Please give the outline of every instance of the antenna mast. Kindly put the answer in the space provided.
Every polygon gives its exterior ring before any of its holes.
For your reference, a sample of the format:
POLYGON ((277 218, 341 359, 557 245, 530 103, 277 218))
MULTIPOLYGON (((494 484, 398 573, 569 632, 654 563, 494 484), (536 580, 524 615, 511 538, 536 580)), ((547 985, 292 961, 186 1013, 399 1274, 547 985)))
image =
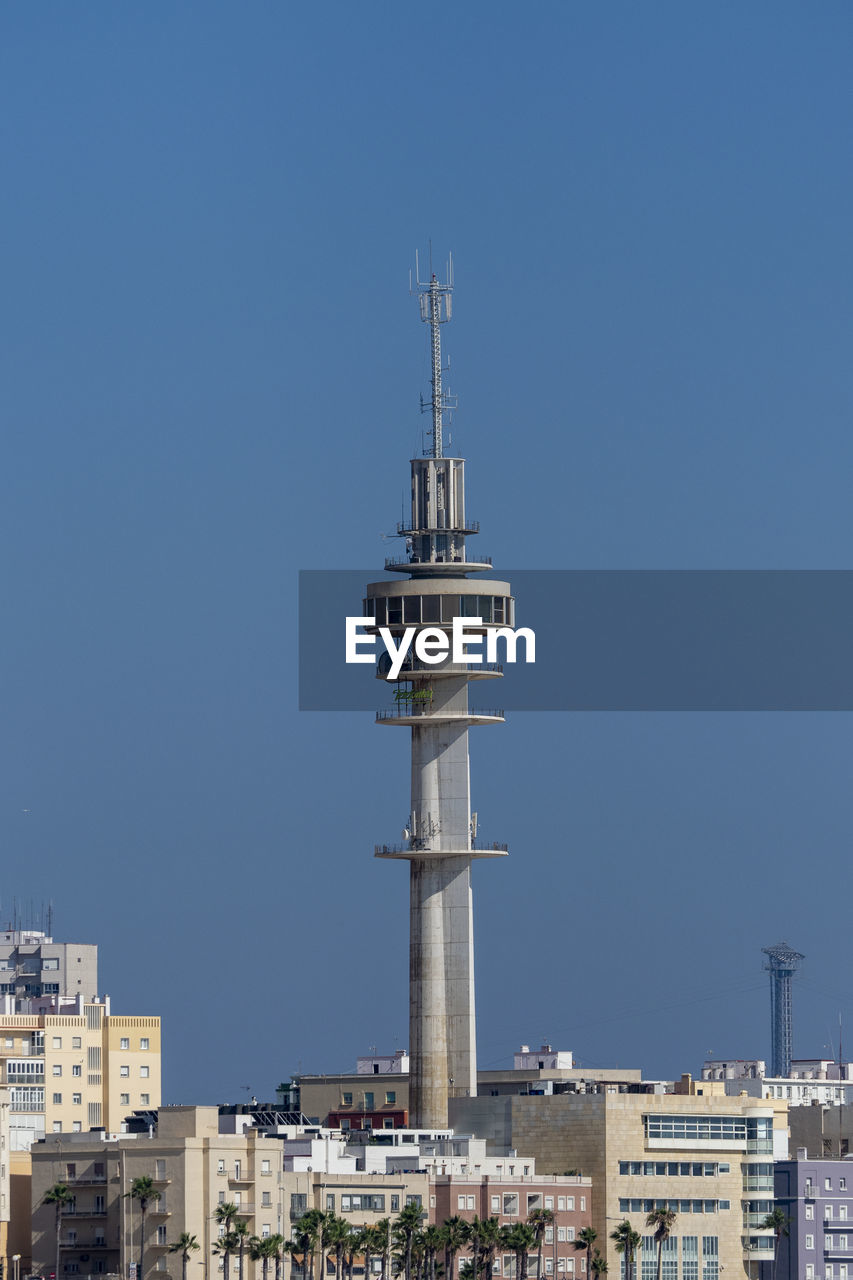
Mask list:
POLYGON ((432 450, 429 456, 440 459, 443 455, 443 412, 453 410, 457 404, 456 397, 442 389, 442 372, 440 326, 452 318, 453 271, 452 254, 448 256, 445 284, 441 284, 431 269, 429 281, 422 281, 419 276, 418 254, 416 250, 415 282, 418 291, 421 319, 430 325, 432 368, 431 386, 432 392, 430 401, 426 402, 421 397, 421 412, 431 411, 432 417, 432 450))

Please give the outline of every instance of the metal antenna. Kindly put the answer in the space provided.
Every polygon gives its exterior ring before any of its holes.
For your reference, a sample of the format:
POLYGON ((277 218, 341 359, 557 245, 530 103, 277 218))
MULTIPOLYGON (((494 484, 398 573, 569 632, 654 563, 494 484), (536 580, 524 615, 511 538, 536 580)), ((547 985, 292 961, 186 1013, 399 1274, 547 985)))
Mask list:
POLYGON ((455 408, 457 404, 456 397, 442 389, 442 372, 440 326, 452 318, 453 269, 451 254, 448 258, 445 283, 441 284, 431 269, 429 281, 422 281, 419 276, 419 262, 416 250, 415 282, 418 291, 421 319, 431 326, 431 353, 432 357, 431 398, 427 403, 421 397, 421 412, 431 411, 432 417, 432 445, 431 456, 440 459, 443 455, 443 413, 455 408))

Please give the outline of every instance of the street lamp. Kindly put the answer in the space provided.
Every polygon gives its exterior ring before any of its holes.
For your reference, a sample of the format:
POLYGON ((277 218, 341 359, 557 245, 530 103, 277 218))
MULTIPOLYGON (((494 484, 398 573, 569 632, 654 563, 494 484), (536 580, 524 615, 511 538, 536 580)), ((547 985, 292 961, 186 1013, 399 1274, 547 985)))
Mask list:
POLYGON ((13 1268, 13 1280, 20 1280, 20 1266, 21 1254, 16 1254, 12 1256, 13 1268))

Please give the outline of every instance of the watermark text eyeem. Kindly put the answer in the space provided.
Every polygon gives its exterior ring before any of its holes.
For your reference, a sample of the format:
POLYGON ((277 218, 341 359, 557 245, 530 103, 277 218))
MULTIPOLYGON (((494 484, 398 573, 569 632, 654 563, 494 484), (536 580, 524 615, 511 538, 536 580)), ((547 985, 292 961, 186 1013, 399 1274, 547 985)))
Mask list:
POLYGON ((485 625, 480 617, 457 617, 452 620, 451 634, 438 626, 406 627, 397 644, 389 627, 378 627, 378 635, 365 634, 377 627, 372 617, 346 616, 346 663, 376 663, 376 639, 382 641, 391 661, 387 679, 396 682, 414 643, 414 654, 423 664, 436 665, 449 659, 454 663, 483 663, 482 645, 485 639, 485 662, 498 662, 498 640, 505 643, 505 653, 502 660, 508 663, 516 663, 519 638, 524 641, 524 662, 535 663, 535 634, 532 629, 485 625))

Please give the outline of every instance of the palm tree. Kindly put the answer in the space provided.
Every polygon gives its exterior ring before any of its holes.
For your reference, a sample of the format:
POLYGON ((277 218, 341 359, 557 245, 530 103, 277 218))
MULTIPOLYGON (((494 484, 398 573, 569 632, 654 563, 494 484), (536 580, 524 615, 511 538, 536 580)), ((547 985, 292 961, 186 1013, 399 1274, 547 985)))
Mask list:
POLYGON ((310 1259, 308 1275, 307 1280, 314 1280, 314 1258, 315 1250, 319 1248, 321 1256, 321 1274, 325 1269, 325 1254, 324 1235, 326 1224, 333 1215, 317 1209, 310 1209, 301 1217, 296 1225, 296 1230, 306 1256, 306 1261, 310 1259))
POLYGON ((468 1223, 468 1233, 472 1256, 473 1280, 480 1280, 480 1273, 482 1266, 481 1257, 484 1240, 484 1231, 487 1235, 489 1231, 488 1220, 484 1220, 476 1216, 468 1223))
POLYGON ((180 1252, 182 1256, 182 1280, 187 1280, 187 1274, 190 1252, 199 1250, 201 1246, 199 1244, 196 1236, 183 1231, 177 1241, 168 1247, 168 1251, 174 1253, 180 1252))
MULTIPOLYGON (((214 1219, 218 1225, 224 1226, 224 1235, 228 1235, 231 1230, 231 1223, 238 1213, 240 1208, 234 1203, 224 1202, 216 1205, 214 1213, 214 1219)), ((215 1252, 220 1252, 223 1258, 223 1280, 228 1280, 229 1260, 231 1250, 215 1250, 215 1252)))
POLYGON ((491 1217, 478 1220, 478 1237, 484 1254, 483 1273, 487 1280, 491 1280, 494 1268, 495 1257, 500 1237, 501 1228, 498 1217, 491 1217))
POLYGON ((405 1280, 412 1280, 412 1249, 414 1233, 419 1228, 423 1213, 421 1206, 415 1201, 406 1204, 400 1213, 395 1224, 395 1233, 404 1251, 404 1260, 405 1280))
POLYGON ((591 1273, 596 1276, 607 1274, 609 1269, 607 1261, 600 1252, 596 1249, 591 1259, 590 1265, 591 1273))
POLYGON ((125 1194, 125 1198, 132 1198, 139 1202, 141 1216, 139 1258, 139 1280, 143 1280, 144 1273, 145 1217, 149 1201, 159 1201, 161 1193, 155 1189, 153 1179, 146 1175, 133 1178, 130 1191, 125 1194))
POLYGON ((45 1193, 42 1203, 55 1205, 56 1260, 55 1265, 55 1272, 56 1280, 60 1278, 60 1251, 61 1219, 63 1210, 75 1197, 66 1183, 58 1182, 45 1193))
POLYGON ((507 1248, 516 1254, 516 1280, 527 1280, 528 1270, 528 1255, 535 1242, 535 1234, 533 1228, 525 1222, 517 1222, 510 1226, 502 1227, 500 1235, 500 1242, 507 1248))
POLYGON ((229 1268, 229 1261, 232 1254, 237 1251, 239 1244, 238 1238, 234 1231, 227 1231, 215 1240, 213 1246, 213 1253, 223 1258, 223 1274, 227 1276, 229 1268))
POLYGON ((423 1230, 422 1235, 424 1250, 424 1262, 425 1280, 436 1280, 436 1260, 438 1252, 443 1243, 443 1231, 438 1225, 432 1224, 426 1226, 423 1230))
POLYGON ((779 1246, 782 1236, 789 1236, 789 1220, 783 1209, 777 1205, 761 1222, 761 1229, 773 1230, 775 1236, 773 1268, 773 1276, 775 1280, 779 1246))
POLYGON ((262 1261, 262 1280, 268 1280, 269 1264, 278 1247, 275 1243, 273 1236, 259 1237, 252 1234, 247 1241, 250 1259, 254 1261, 262 1261))
POLYGON ((646 1218, 646 1226, 654 1229, 654 1239, 657 1245, 657 1265, 656 1272, 657 1280, 661 1280, 662 1272, 662 1251, 664 1242, 669 1238, 677 1216, 674 1210, 667 1208, 656 1208, 649 1212, 646 1218))
POLYGON ((269 1257, 274 1260, 275 1265, 274 1280, 282 1280, 282 1261, 285 1242, 284 1237, 280 1234, 274 1233, 267 1237, 269 1244, 269 1257))
POLYGON ((247 1222, 242 1218, 237 1218, 234 1223, 231 1232, 236 1241, 236 1250, 238 1254, 238 1274, 239 1280, 243 1280, 244 1274, 244 1256, 245 1250, 250 1234, 247 1222))
POLYGON ((350 1233, 349 1223, 341 1217, 329 1216, 325 1224, 324 1233, 324 1239, 327 1246, 335 1253, 335 1280, 341 1280, 343 1264, 350 1233))
POLYGON ((377 1242, 376 1251, 381 1253, 382 1266, 379 1280, 387 1280, 388 1264, 391 1245, 391 1223, 389 1218, 382 1218, 374 1224, 377 1242))
POLYGON ((642 1244, 642 1236, 631 1227, 630 1223, 627 1219, 622 1221, 609 1236, 615 1243, 616 1252, 625 1255, 626 1273, 625 1280, 634 1280, 634 1263, 635 1257, 642 1244))
POLYGON ((537 1262, 537 1274, 538 1280, 542 1280, 543 1272, 542 1268, 544 1240, 547 1228, 554 1223, 554 1212, 549 1209, 539 1208, 531 1211, 528 1215, 528 1222, 534 1230, 535 1240, 538 1249, 537 1262))
MULTIPOLYGON (((302 1275, 305 1276, 306 1262, 306 1258, 304 1250, 303 1238, 297 1233, 292 1240, 288 1240, 284 1239, 281 1248, 282 1255, 286 1254, 291 1256, 291 1278, 293 1278, 294 1272, 297 1266, 301 1265, 302 1275), (302 1254, 302 1263, 297 1265, 296 1259, 296 1254, 302 1254)), ((281 1280, 277 1274, 276 1280, 281 1280)))
POLYGON ((464 1219, 456 1215, 444 1221, 441 1229, 443 1238, 445 1257, 445 1271, 444 1280, 454 1280, 455 1264, 456 1257, 459 1251, 468 1241, 470 1234, 469 1223, 464 1219))
POLYGON ((581 1250, 586 1249, 587 1253, 587 1275, 591 1274, 593 1255, 593 1247, 597 1238, 597 1233, 593 1227, 589 1226, 579 1230, 576 1238, 573 1243, 574 1250, 581 1250))

